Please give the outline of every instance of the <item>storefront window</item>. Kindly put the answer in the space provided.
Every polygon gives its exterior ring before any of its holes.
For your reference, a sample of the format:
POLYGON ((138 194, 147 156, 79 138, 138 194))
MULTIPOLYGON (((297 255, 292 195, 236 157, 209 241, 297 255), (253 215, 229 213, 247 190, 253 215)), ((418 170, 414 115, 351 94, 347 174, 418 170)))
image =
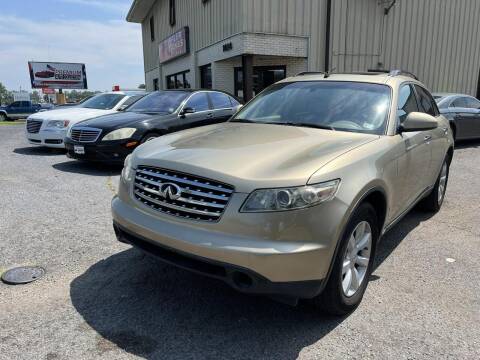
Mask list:
MULTIPOLYGON (((253 70, 253 95, 255 96, 267 87, 281 80, 286 78, 286 66, 256 66, 253 70)), ((235 76, 235 86, 234 90, 236 96, 243 99, 243 73, 242 68, 239 67, 235 69, 234 78, 235 76)))
POLYGON ((167 89, 176 89, 191 88, 191 78, 190 71, 188 70, 186 71, 170 75, 166 77, 167 85, 167 89))
POLYGON ((201 88, 206 89, 212 89, 212 71, 211 64, 210 64, 200 67, 201 79, 201 88))

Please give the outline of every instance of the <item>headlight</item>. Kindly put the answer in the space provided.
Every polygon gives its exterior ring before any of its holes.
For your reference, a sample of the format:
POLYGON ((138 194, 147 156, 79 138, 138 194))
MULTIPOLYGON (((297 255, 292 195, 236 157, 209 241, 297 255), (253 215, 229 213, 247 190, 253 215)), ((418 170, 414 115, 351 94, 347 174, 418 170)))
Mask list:
POLYGON ((130 138, 136 131, 136 129, 134 128, 121 128, 123 129, 118 129, 113 131, 109 133, 105 136, 103 137, 102 141, 108 141, 126 139, 130 138))
POLYGON ((124 167, 121 174, 121 178, 126 182, 128 183, 132 181, 133 179, 134 171, 131 164, 131 157, 132 155, 131 154, 127 156, 124 163, 124 167))
POLYGON ((270 189, 265 189, 257 190, 250 194, 241 209, 241 212, 257 212, 280 211, 299 209, 308 207, 332 200, 336 193, 340 183, 339 179, 331 181, 318 184, 299 187, 270 189))
POLYGON ((47 127, 52 128, 64 129, 65 128, 69 125, 70 121, 66 120, 51 120, 53 121, 48 121, 47 126, 47 127))

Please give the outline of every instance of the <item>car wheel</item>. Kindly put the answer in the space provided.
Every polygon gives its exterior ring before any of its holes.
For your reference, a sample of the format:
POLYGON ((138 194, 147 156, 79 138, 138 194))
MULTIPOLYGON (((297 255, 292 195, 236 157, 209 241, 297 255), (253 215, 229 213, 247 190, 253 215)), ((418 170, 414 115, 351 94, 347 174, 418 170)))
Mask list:
POLYGON ((157 133, 150 133, 146 135, 145 135, 141 141, 141 144, 145 143, 159 137, 160 135, 157 133))
POLYGON ((441 170, 436 182, 432 191, 426 198, 421 201, 420 206, 423 210, 431 212, 438 212, 442 205, 444 200, 448 182, 449 170, 449 160, 447 157, 442 164, 441 170))
POLYGON ((6 121, 8 120, 7 116, 3 113, 0 113, 0 121, 6 121))
POLYGON ((367 286, 373 265, 376 245, 379 235, 378 222, 375 210, 369 203, 362 203, 354 212, 347 225, 336 255, 330 276, 323 292, 312 300, 314 304, 320 310, 333 315, 344 315, 351 312, 358 306, 362 299, 367 286))

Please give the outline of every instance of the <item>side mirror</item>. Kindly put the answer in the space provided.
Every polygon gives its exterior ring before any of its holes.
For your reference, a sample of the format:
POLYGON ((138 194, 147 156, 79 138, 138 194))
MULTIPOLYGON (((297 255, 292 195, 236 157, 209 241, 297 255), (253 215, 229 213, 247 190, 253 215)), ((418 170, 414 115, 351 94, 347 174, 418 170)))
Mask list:
POLYGON ((438 128, 438 121, 432 116, 428 114, 417 112, 413 112, 408 114, 406 119, 400 126, 400 132, 411 132, 431 130, 438 128))
POLYGON ((187 114, 191 114, 195 113, 195 109, 194 109, 190 107, 184 107, 180 113, 180 116, 184 117, 187 114))

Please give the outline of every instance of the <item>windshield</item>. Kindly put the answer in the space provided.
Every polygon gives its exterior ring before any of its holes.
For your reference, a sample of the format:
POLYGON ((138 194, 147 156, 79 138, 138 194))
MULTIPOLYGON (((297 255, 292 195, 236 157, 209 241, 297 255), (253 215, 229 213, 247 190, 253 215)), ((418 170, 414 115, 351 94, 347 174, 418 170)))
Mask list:
POLYGON ((175 112, 179 107, 183 101, 191 92, 177 91, 157 91, 146 96, 139 100, 127 109, 128 112, 151 113, 155 113, 170 114, 175 112))
POLYGON ((120 94, 99 94, 85 101, 79 105, 79 107, 86 108, 106 110, 109 110, 116 106, 126 95, 120 94))
POLYGON ((245 122, 266 123, 284 125, 313 127, 334 130, 358 132, 376 134, 384 134, 387 124, 387 119, 390 105, 391 91, 387 85, 353 82, 311 81, 305 82, 282 83, 274 85, 264 91, 238 113, 231 121, 236 122, 245 122))

